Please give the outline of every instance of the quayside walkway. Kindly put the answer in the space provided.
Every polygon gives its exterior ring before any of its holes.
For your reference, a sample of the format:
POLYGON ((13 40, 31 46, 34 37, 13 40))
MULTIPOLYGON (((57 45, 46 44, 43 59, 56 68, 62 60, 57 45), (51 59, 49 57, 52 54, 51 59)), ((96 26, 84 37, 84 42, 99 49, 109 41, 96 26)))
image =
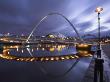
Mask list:
MULTIPOLYGON (((110 82, 110 45, 103 45, 102 48, 102 57, 104 60, 104 82, 110 82)), ((94 64, 94 60, 93 58, 86 73, 85 74, 84 78, 83 78, 82 82, 94 82, 94 68, 95 62, 94 64)))

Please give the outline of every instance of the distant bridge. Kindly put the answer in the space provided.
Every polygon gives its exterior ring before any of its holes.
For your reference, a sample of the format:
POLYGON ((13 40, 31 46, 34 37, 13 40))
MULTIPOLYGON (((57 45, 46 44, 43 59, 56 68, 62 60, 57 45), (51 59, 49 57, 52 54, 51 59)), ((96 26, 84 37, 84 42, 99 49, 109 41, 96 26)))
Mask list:
POLYGON ((81 38, 85 39, 86 37, 91 36, 94 38, 97 38, 97 36, 93 34, 86 34, 81 37, 81 38))

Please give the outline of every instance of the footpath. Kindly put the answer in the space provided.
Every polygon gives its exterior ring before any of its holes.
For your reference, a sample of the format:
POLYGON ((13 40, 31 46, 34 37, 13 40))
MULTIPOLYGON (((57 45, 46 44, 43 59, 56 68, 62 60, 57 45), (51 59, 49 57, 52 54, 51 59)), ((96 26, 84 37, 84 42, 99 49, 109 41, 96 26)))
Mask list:
MULTIPOLYGON (((102 46, 102 50, 101 48, 102 52, 102 57, 104 60, 104 65, 103 63, 104 69, 104 82, 110 82, 110 45, 106 45, 102 46)), ((94 58, 93 58, 88 68, 88 70, 87 70, 83 79, 82 82, 94 82, 94 67, 95 63, 94 62, 94 58)))

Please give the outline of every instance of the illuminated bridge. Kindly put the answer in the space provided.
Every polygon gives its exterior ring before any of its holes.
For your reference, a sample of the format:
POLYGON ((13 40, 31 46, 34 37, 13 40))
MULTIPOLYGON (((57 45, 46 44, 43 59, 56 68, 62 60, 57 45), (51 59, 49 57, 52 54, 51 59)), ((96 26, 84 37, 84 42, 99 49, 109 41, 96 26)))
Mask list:
MULTIPOLYGON (((10 38, 4 37, 6 38, 1 38, 0 43, 0 58, 3 59, 9 60, 13 62, 13 61, 22 62, 34 62, 38 63, 41 62, 43 64, 48 64, 50 62, 52 66, 49 67, 53 67, 57 68, 55 67, 57 66, 52 63, 56 63, 58 64, 64 62, 64 63, 66 62, 66 64, 63 64, 64 66, 67 64, 71 64, 71 66, 70 67, 66 67, 69 68, 63 73, 56 75, 53 74, 48 72, 44 66, 40 65, 39 66, 43 74, 46 74, 50 79, 51 77, 58 78, 63 77, 70 73, 70 71, 74 70, 74 73, 72 73, 74 77, 72 78, 76 79, 76 77, 78 77, 81 78, 76 80, 80 80, 83 76, 84 77, 85 72, 89 66, 90 61, 93 59, 93 56, 96 50, 96 46, 94 49, 94 45, 86 42, 82 39, 77 30, 74 26, 64 15, 57 13, 49 13, 49 14, 43 17, 36 25, 32 30, 29 36, 24 38, 10 38), (73 29, 77 35, 78 38, 73 40, 68 40, 68 38, 63 35, 59 33, 58 34, 58 35, 49 34, 47 37, 42 37, 43 39, 36 40, 36 39, 37 38, 33 39, 33 34, 37 29, 41 23, 51 15, 57 15, 63 17, 70 25, 73 29), (79 75, 75 73, 81 65, 82 64, 84 64, 84 66, 80 69, 83 70, 82 75, 79 76, 79 75), (71 62, 72 60, 72 64, 67 62, 71 62), (85 63, 86 62, 88 63, 85 63)), ((65 67, 64 68, 61 70, 65 69, 65 67)), ((58 68, 57 73, 59 70, 58 68)), ((57 67, 59 67, 58 65, 57 67)), ((77 72, 79 72, 78 70, 77 72)))
MULTIPOLYGON (((3 42, 1 43, 8 44, 20 44, 25 45, 38 44, 38 41, 35 41, 31 38, 36 29, 37 29, 42 22, 50 16, 53 15, 58 15, 64 18, 70 25, 73 29, 77 35, 78 39, 77 41, 69 42, 71 41, 61 40, 57 41, 55 38, 53 41, 48 39, 43 41, 39 41, 41 42, 48 43, 58 43, 65 44, 74 43, 72 44, 77 43, 84 43, 83 39, 80 37, 80 35, 77 30, 71 22, 63 15, 59 13, 49 13, 49 14, 43 17, 35 26, 32 30, 30 34, 27 38, 28 39, 24 38, 14 38, 15 40, 12 39, 12 40, 5 38, 1 40, 3 42)), ((63 37, 65 36, 60 36, 63 37)), ((61 35, 61 34, 60 33, 60 35, 61 35)))
MULTIPOLYGON (((0 55, 1 58, 14 60, 21 61, 50 61, 48 60, 53 61, 62 60, 66 60, 82 57, 88 57, 93 55, 86 50, 78 51, 76 52, 79 52, 75 55, 76 54, 63 55, 65 56, 61 55, 63 56, 47 56, 37 57, 33 57, 32 52, 31 54, 30 48, 34 48, 29 46, 32 45, 39 45, 50 44, 65 45, 63 46, 67 45, 71 45, 76 46, 76 48, 82 47, 80 48, 84 49, 82 48, 87 48, 87 49, 92 47, 92 45, 85 43, 82 38, 86 37, 87 36, 92 36, 90 35, 85 35, 81 38, 77 30, 74 26, 64 15, 57 13, 49 13, 49 14, 43 17, 36 25, 32 30, 29 36, 24 38, 13 38, 15 39, 11 38, 13 39, 5 38, 1 38, 1 50, 3 54, 4 55, 0 55), (43 40, 37 41, 36 39, 35 42, 33 38, 31 38, 33 34, 40 24, 51 15, 58 15, 64 18, 70 25, 76 33, 78 38, 78 40, 69 41, 65 36, 59 33, 49 34, 48 37, 50 38, 46 38, 43 40), (17 46, 23 46, 21 47, 27 48, 27 50, 32 57, 22 57, 16 56, 6 55, 9 54, 9 50, 12 48, 16 48, 16 49, 20 48, 17 46), (6 48, 6 46, 11 46, 8 48, 6 48), (55 38, 59 38, 59 40, 58 40, 55 38)), ((52 48, 54 49, 53 46, 52 48)), ((58 50, 60 49, 59 47, 58 50)), ((90 48, 89 51, 91 50, 90 48)))

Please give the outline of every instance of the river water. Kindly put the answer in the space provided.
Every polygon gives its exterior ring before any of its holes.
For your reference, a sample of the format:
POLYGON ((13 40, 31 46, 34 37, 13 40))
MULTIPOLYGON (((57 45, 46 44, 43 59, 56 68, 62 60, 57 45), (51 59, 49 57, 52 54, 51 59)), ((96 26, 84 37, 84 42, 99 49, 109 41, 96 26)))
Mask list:
MULTIPOLYGON (((93 57, 82 57, 84 58, 79 58, 71 60, 55 61, 45 61, 47 62, 39 61, 29 62, 19 61, 3 59, 0 59, 0 82, 81 82, 86 73, 88 67, 92 58, 93 57)), ((39 45, 29 46, 31 45, 23 46, 17 46, 19 45, 11 46, 3 46, 4 51, 0 53, 3 55, 9 55, 21 57, 34 57, 51 56, 58 56, 70 54, 75 54, 77 53, 76 48, 72 45, 57 45, 43 44, 45 45, 37 44, 39 45)))

